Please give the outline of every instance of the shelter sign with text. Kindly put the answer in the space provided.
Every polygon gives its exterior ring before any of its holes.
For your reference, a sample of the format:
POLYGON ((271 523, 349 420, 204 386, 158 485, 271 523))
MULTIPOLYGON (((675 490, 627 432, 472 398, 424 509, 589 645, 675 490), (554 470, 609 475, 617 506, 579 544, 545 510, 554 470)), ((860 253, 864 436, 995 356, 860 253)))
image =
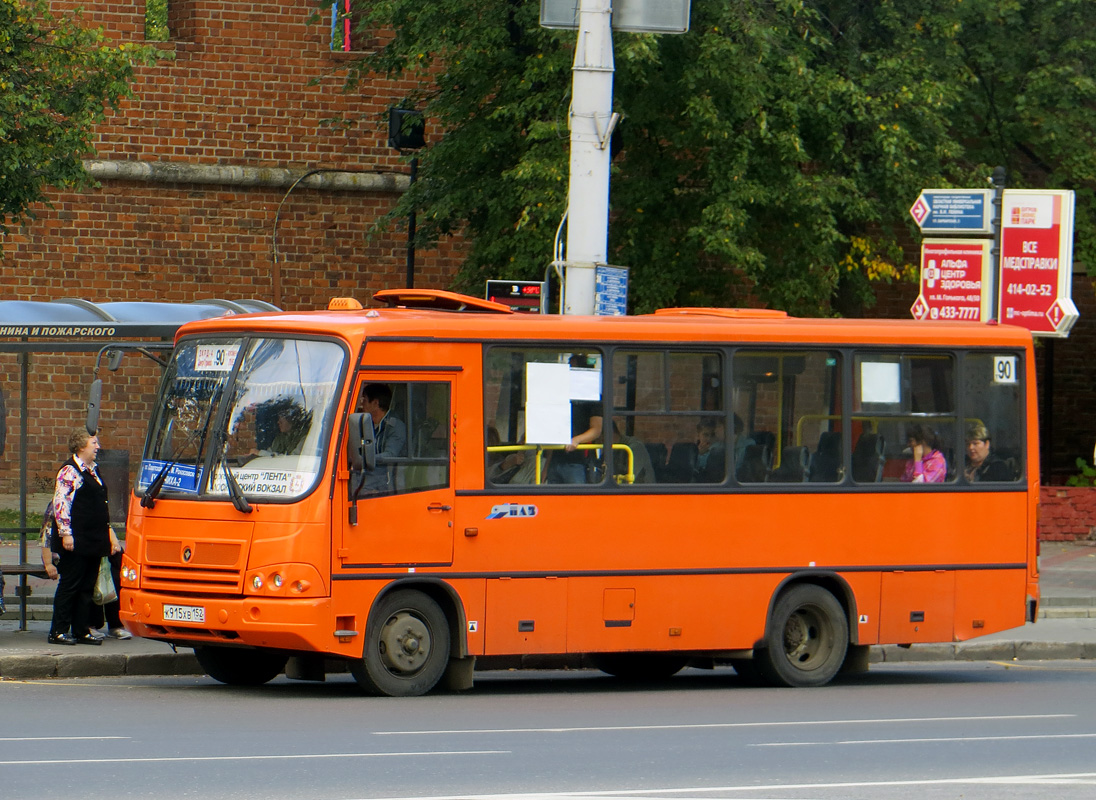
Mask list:
POLYGON ((1074 192, 1069 190, 1005 190, 1002 214, 999 322, 1027 327, 1035 335, 1065 338, 1078 318, 1078 311, 1071 298, 1074 192))

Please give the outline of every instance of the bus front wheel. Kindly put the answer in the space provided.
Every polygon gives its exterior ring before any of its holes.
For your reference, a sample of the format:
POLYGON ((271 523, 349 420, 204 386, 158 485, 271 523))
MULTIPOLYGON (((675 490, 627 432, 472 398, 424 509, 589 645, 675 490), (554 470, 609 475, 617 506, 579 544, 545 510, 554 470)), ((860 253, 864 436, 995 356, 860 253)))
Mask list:
POLYGON ((211 646, 200 646, 194 648, 195 657, 202 669, 213 679, 225 684, 239 686, 257 686, 267 683, 284 670, 288 659, 287 655, 271 651, 211 646))
POLYGON ((844 663, 849 639, 847 620, 843 607, 831 593, 816 585, 800 584, 783 593, 775 604, 765 637, 765 647, 754 651, 758 668, 765 679, 774 686, 808 687, 825 685, 833 679, 844 663))
POLYGON ((397 697, 418 696, 429 692, 443 676, 448 662, 450 643, 449 627, 444 613, 436 602, 420 592, 412 590, 397 590, 384 597, 375 609, 366 636, 362 659, 350 663, 351 673, 362 688, 371 694, 397 697))

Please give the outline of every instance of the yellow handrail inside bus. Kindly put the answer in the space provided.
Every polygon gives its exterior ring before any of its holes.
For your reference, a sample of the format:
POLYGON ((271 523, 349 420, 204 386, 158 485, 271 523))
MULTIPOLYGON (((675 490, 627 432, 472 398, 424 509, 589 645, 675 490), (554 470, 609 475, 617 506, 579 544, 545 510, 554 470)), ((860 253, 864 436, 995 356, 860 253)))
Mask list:
MULTIPOLYGON (((502 453, 536 451, 535 476, 535 485, 541 485, 541 456, 544 451, 566 449, 566 445, 521 444, 517 445, 502 445, 488 446, 485 450, 489 453, 502 453)), ((616 443, 611 446, 614 451, 623 449, 627 454, 627 472, 614 475, 619 483, 633 484, 635 480, 634 469, 634 454, 630 447, 624 444, 616 443)), ((581 450, 598 450, 603 449, 604 445, 598 444, 582 444, 574 448, 581 450)))

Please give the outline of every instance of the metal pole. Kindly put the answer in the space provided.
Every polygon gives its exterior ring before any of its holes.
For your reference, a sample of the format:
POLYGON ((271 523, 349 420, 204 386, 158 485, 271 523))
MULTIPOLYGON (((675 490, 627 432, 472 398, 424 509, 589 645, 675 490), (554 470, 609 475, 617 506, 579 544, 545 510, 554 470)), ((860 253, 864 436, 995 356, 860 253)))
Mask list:
POLYGON ((1006 186, 1006 168, 998 165, 992 172, 991 182, 995 190, 993 203, 995 210, 993 222, 993 250, 991 254, 990 285, 987 290, 990 301, 989 320, 996 320, 998 316, 999 302, 998 292, 999 292, 1001 268, 1001 256, 1003 197, 1006 186))
POLYGON ((564 314, 592 314, 594 310, 596 264, 607 262, 607 233, 609 202, 610 139, 615 120, 612 114, 612 96, 614 67, 611 26, 612 0, 578 0, 578 33, 572 73, 573 84, 570 120, 570 149, 567 240, 564 314))
POLYGON ((1041 438, 1041 470, 1042 474, 1041 481, 1044 485, 1048 484, 1051 478, 1052 469, 1053 447, 1054 358, 1054 338, 1047 338, 1044 361, 1043 412, 1043 432, 1041 438))
MULTIPOLYGON (((27 527, 28 455, 29 438, 28 431, 28 411, 29 407, 28 392, 30 354, 26 351, 19 354, 21 373, 20 409, 20 473, 19 528, 23 529, 27 527)), ((18 592, 20 597, 20 631, 27 631, 27 606, 28 590, 27 575, 24 573, 20 575, 18 592)), ((27 563, 27 553, 25 533, 21 530, 19 536, 19 564, 27 563)))
MULTIPOLYGON (((413 206, 409 214, 408 227, 406 269, 406 288, 410 289, 414 287, 415 253, 415 246, 414 241, 416 234, 416 213, 413 206)), ((410 170, 409 192, 417 179, 418 158, 413 156, 410 163, 410 170)))

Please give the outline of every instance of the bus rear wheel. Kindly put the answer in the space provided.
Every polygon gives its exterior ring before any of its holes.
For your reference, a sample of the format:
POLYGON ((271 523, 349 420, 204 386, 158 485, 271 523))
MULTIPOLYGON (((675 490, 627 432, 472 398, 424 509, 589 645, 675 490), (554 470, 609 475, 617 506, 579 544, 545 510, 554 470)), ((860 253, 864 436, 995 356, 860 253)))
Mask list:
POLYGON ((843 607, 831 593, 816 585, 800 584, 783 593, 778 599, 767 627, 765 647, 754 651, 759 670, 766 681, 776 686, 809 687, 825 685, 835 677, 844 663, 849 639, 847 620, 843 607))
POLYGON ((210 677, 224 684, 239 686, 257 686, 267 683, 284 670, 288 659, 287 655, 271 651, 211 646, 200 646, 194 648, 195 657, 201 667, 210 677))
POLYGON ((448 661, 450 646, 450 632, 444 612, 436 602, 420 592, 412 590, 397 590, 382 598, 371 617, 371 624, 367 630, 362 659, 350 663, 351 673, 362 688, 371 694, 397 697, 425 695, 435 686, 444 674, 448 661))
POLYGON ((592 657, 593 664, 600 670, 615 677, 629 681, 656 681, 666 679, 674 675, 686 666, 687 659, 683 656, 643 653, 615 653, 611 654, 602 654, 592 657))

